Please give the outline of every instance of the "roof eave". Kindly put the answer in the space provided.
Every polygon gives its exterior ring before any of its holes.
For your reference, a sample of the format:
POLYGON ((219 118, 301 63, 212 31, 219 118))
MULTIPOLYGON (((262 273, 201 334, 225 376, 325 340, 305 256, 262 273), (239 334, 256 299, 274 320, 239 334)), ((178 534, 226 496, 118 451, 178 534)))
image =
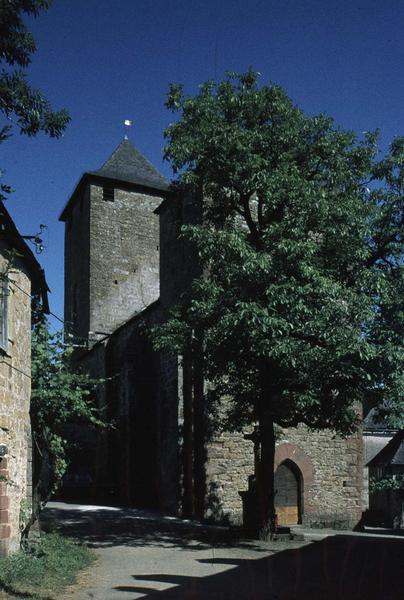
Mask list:
POLYGON ((13 220, 7 210, 3 202, 0 201, 0 210, 7 223, 5 234, 13 246, 20 254, 27 267, 29 275, 32 285, 31 289, 32 295, 37 294, 41 296, 42 302, 42 311, 49 315, 48 291, 50 292, 46 279, 44 270, 19 232, 13 220))

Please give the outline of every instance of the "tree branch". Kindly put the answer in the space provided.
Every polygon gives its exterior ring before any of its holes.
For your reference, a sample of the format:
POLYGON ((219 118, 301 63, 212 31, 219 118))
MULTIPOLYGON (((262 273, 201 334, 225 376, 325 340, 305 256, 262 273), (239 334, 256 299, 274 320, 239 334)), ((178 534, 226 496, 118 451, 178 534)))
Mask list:
POLYGON ((260 234, 254 221, 252 217, 249 201, 250 199, 250 194, 241 194, 240 199, 243 207, 244 217, 249 230, 251 234, 252 239, 255 243, 258 249, 260 249, 262 245, 261 243, 260 234))

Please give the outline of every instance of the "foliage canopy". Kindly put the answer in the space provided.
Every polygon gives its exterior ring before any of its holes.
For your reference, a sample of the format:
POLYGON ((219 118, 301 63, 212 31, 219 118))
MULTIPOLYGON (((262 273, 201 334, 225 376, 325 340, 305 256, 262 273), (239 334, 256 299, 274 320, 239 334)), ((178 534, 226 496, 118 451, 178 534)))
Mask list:
MULTIPOLYGON (((70 118, 66 110, 53 111, 50 103, 38 89, 32 88, 27 79, 26 68, 30 65, 32 55, 36 50, 36 44, 33 36, 23 21, 24 16, 37 17, 40 12, 49 8, 52 0, 7 0, 0 3, 0 113, 7 119, 7 124, 0 126, 0 143, 6 140, 9 136, 13 124, 19 129, 20 133, 31 137, 43 132, 51 137, 59 138, 69 122, 70 118)), ((4 200, 4 195, 12 191, 8 185, 2 183, 0 198, 4 200)))
POLYGON ((336 127, 332 119, 323 115, 311 117, 295 106, 282 89, 275 85, 258 87, 258 75, 251 70, 244 74, 231 74, 221 83, 206 82, 195 97, 185 96, 181 86, 171 85, 166 106, 181 117, 166 130, 166 157, 179 175, 177 184, 182 192, 203 198, 204 213, 201 224, 183 227, 183 236, 196 247, 202 271, 167 322, 157 332, 157 345, 182 351, 198 342, 203 346, 204 370, 220 396, 228 395, 233 398, 226 426, 238 427, 256 419, 263 405, 278 425, 288 426, 303 422, 312 427, 329 427, 346 434, 353 430, 358 420, 354 402, 369 398, 380 403, 385 397, 397 425, 403 414, 403 239, 404 211, 403 188, 404 138, 396 138, 385 158, 378 158, 377 133, 367 133, 361 141, 351 132, 336 127))
POLYGON ((54 113, 49 102, 38 90, 31 88, 23 70, 27 68, 31 62, 31 56, 36 50, 35 40, 23 21, 23 15, 36 17, 41 11, 49 8, 51 0, 8 0, 1 3, 0 12, 0 58, 2 69, 0 77, 0 110, 9 119, 16 118, 15 122, 21 133, 29 136, 33 136, 42 131, 52 137, 60 137, 69 121, 69 117, 65 109, 54 113))
POLYGON ((182 225, 183 238, 197 253, 200 271, 164 324, 154 329, 154 346, 193 356, 201 364, 219 399, 226 396, 227 414, 222 427, 235 430, 258 421, 260 451, 255 469, 260 510, 260 536, 267 537, 274 519, 274 481, 275 425, 287 427, 303 423, 312 428, 329 428, 345 435, 354 431, 359 421, 358 406, 364 399, 380 405, 397 426, 404 426, 403 315, 404 138, 395 139, 384 159, 378 155, 378 132, 364 134, 363 140, 335 125, 332 119, 322 114, 313 117, 304 114, 278 85, 258 85, 258 74, 251 70, 244 74, 230 73, 222 83, 208 82, 200 86, 197 96, 186 96, 181 85, 171 85, 166 106, 180 117, 166 129, 165 157, 179 176, 175 184, 184 202, 197 201, 202 208, 199 221, 182 225))

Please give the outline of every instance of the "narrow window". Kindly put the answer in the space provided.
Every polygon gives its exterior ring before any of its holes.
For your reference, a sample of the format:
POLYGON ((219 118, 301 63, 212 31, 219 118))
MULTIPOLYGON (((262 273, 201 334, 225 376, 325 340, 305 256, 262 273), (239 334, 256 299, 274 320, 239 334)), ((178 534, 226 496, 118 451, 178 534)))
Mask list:
POLYGON ((104 186, 103 189, 103 200, 106 201, 114 201, 114 188, 104 186))
POLYGON ((8 277, 5 275, 1 275, 0 278, 0 348, 7 352, 7 335, 8 337, 7 329, 7 320, 8 298, 8 292, 9 288, 8 283, 8 277))

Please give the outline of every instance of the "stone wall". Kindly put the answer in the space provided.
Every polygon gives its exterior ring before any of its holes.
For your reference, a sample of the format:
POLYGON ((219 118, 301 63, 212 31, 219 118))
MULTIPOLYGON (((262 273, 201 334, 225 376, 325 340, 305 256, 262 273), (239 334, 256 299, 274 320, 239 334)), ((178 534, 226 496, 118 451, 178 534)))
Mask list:
POLYGON ((207 446, 207 459, 206 472, 207 478, 206 517, 215 520, 224 520, 234 524, 241 525, 243 507, 240 492, 248 489, 248 478, 254 474, 254 464, 253 445, 251 441, 245 440, 242 433, 223 433, 212 440, 207 446))
POLYGON ((180 471, 179 456, 181 439, 180 438, 179 399, 180 392, 179 385, 179 366, 177 357, 167 353, 158 354, 157 372, 159 380, 156 398, 157 403, 156 424, 158 435, 158 487, 159 501, 161 509, 172 514, 177 514, 180 506, 180 471))
MULTIPOLYGON (((353 528, 359 521, 362 513, 362 471, 363 459, 362 436, 360 432, 346 439, 339 438, 329 431, 311 432, 305 426, 284 430, 282 438, 277 442, 275 458, 275 469, 285 461, 292 461, 301 473, 302 495, 302 520, 305 525, 315 527, 353 528)), ((253 442, 245 439, 241 433, 225 433, 214 437, 207 445, 206 462, 206 473, 207 479, 205 516, 215 520, 224 519, 237 524, 241 523, 243 507, 239 492, 248 490, 249 476, 254 474, 253 442)))
POLYGON ((90 201, 91 208, 90 221, 90 331, 110 332, 159 298, 159 228, 158 217, 153 213, 162 200, 161 196, 124 189, 116 188, 114 201, 103 200, 103 187, 91 184, 90 201))
MULTIPOLYGON (((0 555, 17 550, 19 546, 20 536, 20 514, 30 503, 30 491, 28 478, 30 426, 29 412, 31 384, 31 306, 30 295, 31 287, 30 280, 22 265, 17 260, 8 273, 9 280, 8 303, 8 338, 6 350, 0 350, 0 443, 8 448, 8 454, 0 460, 0 555)), ((3 244, 0 248, 0 273, 7 271, 7 260, 4 255, 5 246, 3 244)))
POLYGON ((184 224, 198 224, 201 220, 201 206, 193 197, 184 198, 176 196, 169 196, 158 210, 160 221, 160 301, 163 312, 178 302, 179 297, 188 287, 193 277, 198 275, 197 259, 195 251, 191 246, 181 235, 181 229, 184 224))
MULTIPOLYGON (((87 352, 77 358, 77 366, 95 378, 100 378, 105 381, 97 387, 97 404, 103 411, 103 416, 114 427, 97 431, 95 436, 88 435, 85 457, 86 469, 90 474, 94 489, 86 491, 84 497, 91 497, 98 502, 105 502, 161 509, 165 512, 174 513, 178 512, 178 435, 178 402, 176 357, 153 352, 146 330, 158 320, 159 305, 155 303, 114 331, 112 335, 97 343, 87 352)), ((83 458, 80 464, 72 464, 73 472, 83 468, 83 458)))
POLYGON ((85 343, 88 337, 88 332, 90 328, 89 320, 90 302, 89 292, 90 262, 89 250, 90 246, 89 234, 90 224, 90 190, 88 185, 83 191, 81 197, 73 205, 65 224, 65 249, 64 258, 65 270, 64 307, 65 321, 71 327, 71 331, 74 332, 76 344, 85 343))
POLYGON ((108 417, 114 424, 114 429, 109 433, 108 467, 107 471, 114 484, 120 502, 131 505, 154 507, 158 506, 158 494, 156 476, 157 463, 156 400, 156 390, 157 380, 153 366, 156 359, 150 352, 150 344, 146 336, 142 335, 142 327, 146 325, 147 315, 141 323, 136 317, 114 332, 107 342, 105 352, 107 382, 106 391, 108 399, 108 417))
POLYGON ((285 460, 290 460, 297 465, 303 477, 303 523, 309 526, 316 526, 342 528, 353 528, 360 519, 362 511, 363 470, 363 444, 361 431, 345 439, 339 437, 327 430, 316 432, 310 431, 303 424, 295 428, 284 430, 282 438, 278 441, 275 458, 275 468, 285 460))
MULTIPOLYGON (((151 192, 134 191, 133 187, 114 188, 114 200, 103 200, 103 186, 90 183, 80 192, 81 196, 75 200, 66 221, 65 238, 65 320, 70 323, 77 342, 86 342, 90 331, 111 332, 157 299, 159 295, 159 235, 158 218, 154 211, 163 199, 151 192)), ((94 341, 103 337, 90 334, 90 339, 94 341)))

